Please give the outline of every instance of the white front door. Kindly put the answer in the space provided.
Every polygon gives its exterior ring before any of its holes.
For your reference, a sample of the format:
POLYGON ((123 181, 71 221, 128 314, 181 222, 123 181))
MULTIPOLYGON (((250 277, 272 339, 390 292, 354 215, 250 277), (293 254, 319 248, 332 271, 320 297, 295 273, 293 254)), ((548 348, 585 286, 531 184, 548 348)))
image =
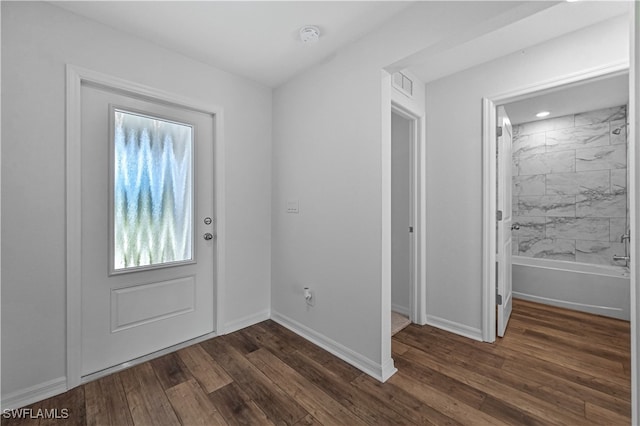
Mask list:
POLYGON ((82 117, 82 239, 82 362, 81 375, 88 375, 214 331, 214 287, 215 251, 213 117, 210 115, 96 86, 83 83, 81 91, 82 117))
POLYGON ((504 108, 500 106, 497 110, 498 122, 499 127, 497 145, 498 152, 497 165, 497 179, 498 183, 497 194, 497 209, 502 218, 497 221, 497 307, 497 335, 503 338, 512 309, 512 244, 511 229, 513 220, 512 215, 511 195, 512 181, 512 129, 511 124, 504 108))

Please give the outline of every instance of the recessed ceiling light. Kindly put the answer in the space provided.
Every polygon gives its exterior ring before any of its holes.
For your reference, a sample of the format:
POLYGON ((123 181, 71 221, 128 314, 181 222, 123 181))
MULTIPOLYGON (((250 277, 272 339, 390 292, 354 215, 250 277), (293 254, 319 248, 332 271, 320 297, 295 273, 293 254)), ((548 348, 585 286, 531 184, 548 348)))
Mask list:
POLYGON ((551 113, 548 111, 542 111, 538 113, 537 112, 536 117, 541 118, 548 116, 551 113))
POLYGON ((317 42, 319 40, 320 32, 319 28, 312 26, 304 26, 299 30, 300 40, 305 44, 317 42))

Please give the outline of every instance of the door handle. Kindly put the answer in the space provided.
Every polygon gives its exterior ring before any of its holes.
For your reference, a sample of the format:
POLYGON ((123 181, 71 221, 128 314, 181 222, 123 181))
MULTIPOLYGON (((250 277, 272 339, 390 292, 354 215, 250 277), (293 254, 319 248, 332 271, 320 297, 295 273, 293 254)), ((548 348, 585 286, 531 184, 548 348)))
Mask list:
POLYGON ((214 239, 214 235, 210 233, 205 233, 203 236, 204 240, 210 240, 214 239))

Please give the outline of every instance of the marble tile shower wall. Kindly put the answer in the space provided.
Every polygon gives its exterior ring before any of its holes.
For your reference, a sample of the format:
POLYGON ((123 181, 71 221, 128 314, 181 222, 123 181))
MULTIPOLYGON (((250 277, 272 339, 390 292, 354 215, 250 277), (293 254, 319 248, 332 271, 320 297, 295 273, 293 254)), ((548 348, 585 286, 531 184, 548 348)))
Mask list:
POLYGON ((515 125, 513 129, 513 210, 514 220, 521 228, 513 231, 513 254, 522 256, 563 260, 595 264, 624 265, 611 259, 614 254, 624 255, 624 247, 619 238, 627 230, 627 169, 626 106, 616 107, 515 125))

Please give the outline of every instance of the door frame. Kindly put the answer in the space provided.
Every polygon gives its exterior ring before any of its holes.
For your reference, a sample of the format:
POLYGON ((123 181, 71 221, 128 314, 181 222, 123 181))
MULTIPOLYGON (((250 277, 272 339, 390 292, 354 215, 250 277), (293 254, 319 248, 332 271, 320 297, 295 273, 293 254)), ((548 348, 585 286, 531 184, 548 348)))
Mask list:
POLYGON ((412 109, 392 100, 391 105, 391 112, 396 114, 410 121, 411 125, 409 162, 410 160, 410 221, 414 231, 410 237, 410 284, 411 282, 409 309, 409 318, 411 322, 422 325, 426 323, 425 299, 426 282, 422 275, 426 269, 419 253, 425 253, 422 243, 426 241, 424 234, 426 228, 422 213, 426 211, 422 203, 425 198, 421 193, 426 185, 422 184, 420 178, 425 168, 421 160, 424 156, 424 147, 422 143, 424 132, 424 115, 412 110, 412 109))
MULTIPOLYGON (((496 338, 496 267, 496 220, 497 216, 496 197, 497 171, 496 156, 496 110, 497 106, 527 98, 536 93, 556 90, 561 87, 585 82, 591 80, 628 73, 632 75, 628 61, 624 61, 602 66, 548 80, 543 82, 487 97, 482 99, 482 228, 482 339, 486 342, 494 342, 496 338)), ((634 134, 634 123, 630 121, 630 134, 634 134)), ((630 286, 634 288, 634 280, 630 286)))
POLYGON ((224 123, 223 110, 220 106, 200 101, 70 64, 66 68, 66 319, 66 386, 68 390, 85 382, 115 371, 160 355, 181 346, 185 346, 193 341, 182 343, 126 363, 83 378, 81 374, 82 347, 81 260, 82 251, 81 242, 82 195, 81 190, 81 92, 83 84, 91 84, 105 87, 146 99, 157 100, 179 107, 211 115, 214 123, 214 172, 215 210, 217 241, 214 280, 215 313, 212 333, 194 340, 200 340, 223 334, 224 305, 223 300, 225 285, 226 224, 225 215, 225 170, 224 165, 225 151, 223 127, 224 123))

